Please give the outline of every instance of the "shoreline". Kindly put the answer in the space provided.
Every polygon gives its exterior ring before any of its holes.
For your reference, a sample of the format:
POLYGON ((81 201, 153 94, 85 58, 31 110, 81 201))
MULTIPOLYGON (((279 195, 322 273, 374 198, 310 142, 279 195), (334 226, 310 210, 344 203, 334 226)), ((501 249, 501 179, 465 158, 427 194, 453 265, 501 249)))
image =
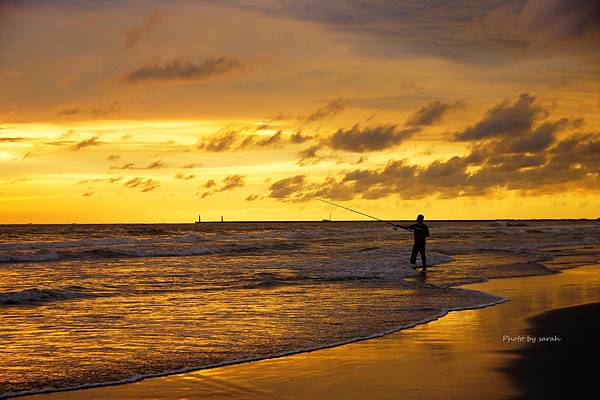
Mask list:
MULTIPOLYGON (((264 357, 254 357, 229 361, 197 367, 194 367, 152 374, 135 376, 118 381, 103 383, 95 383, 65 388, 52 388, 12 393, 0 394, 0 400, 4 399, 17 398, 25 399, 31 396, 58 394, 65 392, 79 392, 83 390, 126 385, 140 382, 149 379, 161 378, 166 377, 231 366, 241 365, 255 362, 272 360, 324 350, 330 349, 365 341, 381 338, 428 323, 435 321, 446 316, 450 313, 471 310, 478 310, 494 306, 509 301, 509 299, 493 295, 497 300, 484 303, 468 308, 450 308, 441 312, 440 314, 414 322, 400 325, 394 328, 367 336, 363 336, 339 342, 304 349, 294 350, 287 352, 269 355, 264 357)), ((460 285, 453 288, 461 288, 460 285)))
MULTIPOLYGON (((315 362, 325 353, 345 353, 335 361, 342 362, 347 353, 354 351, 356 347, 370 348, 387 341, 394 342, 400 336, 404 340, 414 332, 427 330, 436 325, 445 325, 451 320, 460 319, 460 315, 476 313, 484 308, 495 310, 514 301, 515 287, 535 286, 524 282, 543 281, 550 286, 553 284, 547 279, 554 279, 558 283, 571 280, 571 275, 577 275, 581 273, 572 271, 587 271, 598 279, 594 280, 597 294, 594 301, 600 301, 600 265, 588 265, 565 269, 557 274, 527 277, 493 279, 485 282, 464 285, 459 288, 481 291, 504 298, 496 302, 465 310, 449 310, 434 318, 375 335, 320 347, 281 354, 266 358, 239 360, 222 364, 166 373, 159 375, 140 377, 125 381, 49 391, 19 395, 13 394, 13 397, 36 399, 47 399, 62 398, 75 399, 80 397, 103 399, 111 397, 126 398, 147 398, 138 393, 132 395, 126 393, 139 391, 143 392, 150 387, 154 387, 158 381, 168 381, 183 391, 192 376, 228 375, 242 371, 245 375, 249 372, 257 374, 256 379, 265 379, 257 369, 264 367, 270 368, 274 365, 293 363, 312 363, 312 370, 318 370, 319 366, 315 362)), ((279 371, 274 375, 269 375, 269 380, 285 379, 286 375, 295 376, 297 371, 293 367, 288 374, 279 371)), ((524 324, 526 319, 532 313, 522 314, 516 316, 524 324)), ((572 298, 568 305, 574 305, 581 303, 572 298)), ((153 389, 155 398, 170 398, 169 394, 157 397, 153 389)), ((510 344, 512 350, 520 344, 510 344)), ((293 396, 290 398, 305 398, 302 396, 293 396)), ((521 295, 527 295, 527 291, 522 291, 521 295)), ((542 312, 554 308, 543 308, 542 312)))

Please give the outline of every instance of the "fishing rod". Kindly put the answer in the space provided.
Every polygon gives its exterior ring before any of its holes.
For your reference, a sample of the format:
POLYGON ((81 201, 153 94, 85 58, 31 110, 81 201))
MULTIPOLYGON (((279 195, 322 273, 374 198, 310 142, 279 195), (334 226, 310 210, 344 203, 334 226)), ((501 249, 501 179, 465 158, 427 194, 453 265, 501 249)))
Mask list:
POLYGON ((396 229, 398 227, 405 229, 404 227, 396 225, 392 223, 359 211, 340 205, 320 198, 307 194, 289 188, 285 188, 285 189, 310 198, 344 209, 370 218, 392 226, 396 229))

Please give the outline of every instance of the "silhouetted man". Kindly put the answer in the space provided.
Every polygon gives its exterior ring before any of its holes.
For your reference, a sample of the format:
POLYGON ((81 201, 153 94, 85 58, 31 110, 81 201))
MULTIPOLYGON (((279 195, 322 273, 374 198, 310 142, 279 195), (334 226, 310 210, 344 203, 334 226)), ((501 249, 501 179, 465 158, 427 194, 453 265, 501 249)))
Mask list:
POLYGON ((429 231, 427 226, 423 223, 424 219, 424 216, 420 214, 417 218, 417 223, 411 225, 407 227, 400 225, 396 225, 397 227, 411 231, 414 233, 414 242, 411 255, 410 261, 411 265, 416 263, 416 258, 418 253, 420 253, 423 267, 421 272, 426 272, 427 265, 426 260, 426 239, 429 235, 429 231))

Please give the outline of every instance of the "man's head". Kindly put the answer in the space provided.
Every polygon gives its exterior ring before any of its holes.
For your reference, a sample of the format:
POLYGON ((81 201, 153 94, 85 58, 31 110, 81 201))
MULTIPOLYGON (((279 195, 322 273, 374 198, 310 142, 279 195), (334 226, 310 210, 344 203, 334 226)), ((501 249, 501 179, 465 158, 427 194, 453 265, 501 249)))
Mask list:
POLYGON ((424 216, 421 214, 418 215, 416 220, 419 222, 422 222, 424 220, 424 216))

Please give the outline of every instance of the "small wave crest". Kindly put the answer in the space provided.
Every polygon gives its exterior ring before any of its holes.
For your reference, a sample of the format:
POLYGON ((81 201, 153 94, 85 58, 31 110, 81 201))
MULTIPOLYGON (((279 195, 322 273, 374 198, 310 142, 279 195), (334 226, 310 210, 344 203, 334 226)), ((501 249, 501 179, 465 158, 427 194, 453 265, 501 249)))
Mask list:
POLYGON ((48 288, 30 288, 12 292, 0 293, 0 306, 34 305, 56 301, 68 300, 92 297, 92 293, 87 293, 80 289, 73 287, 68 288, 60 288, 56 289, 48 288))

